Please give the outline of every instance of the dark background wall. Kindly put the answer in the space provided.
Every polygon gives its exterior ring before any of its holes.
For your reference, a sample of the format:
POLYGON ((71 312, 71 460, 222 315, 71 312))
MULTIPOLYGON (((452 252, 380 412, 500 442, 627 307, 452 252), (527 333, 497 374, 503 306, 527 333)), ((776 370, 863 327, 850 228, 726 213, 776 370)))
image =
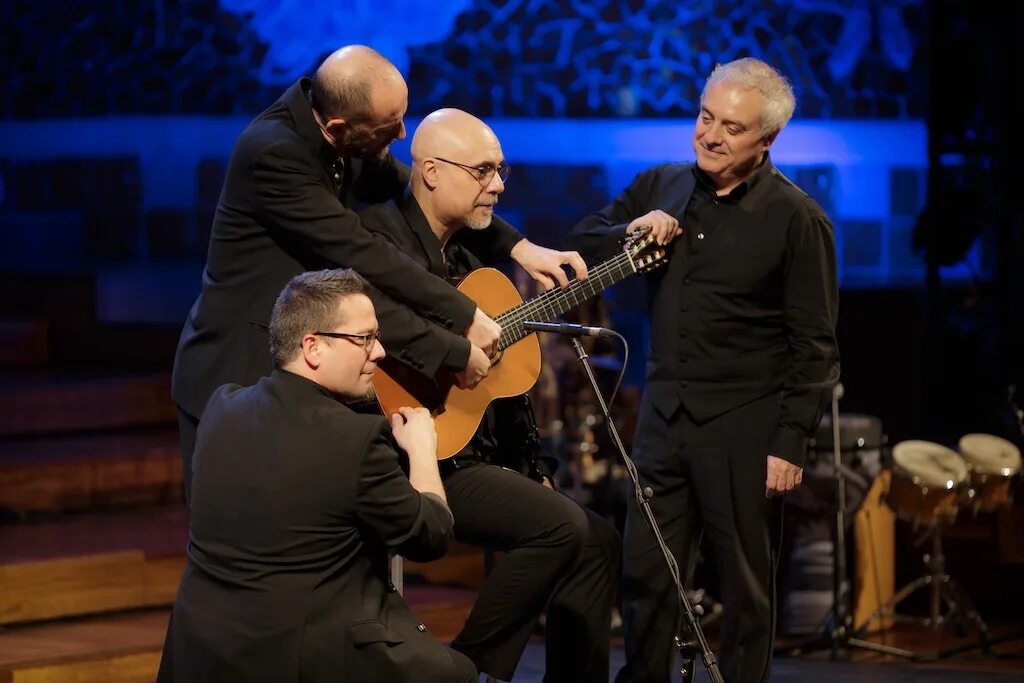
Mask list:
MULTIPOLYGON (((361 41, 385 51, 406 73, 411 87, 410 123, 438 106, 462 106, 488 119, 499 133, 516 170, 503 201, 504 213, 535 240, 556 245, 575 220, 603 204, 638 171, 658 161, 692 158, 688 140, 702 82, 715 63, 751 54, 772 62, 792 79, 800 102, 795 121, 777 144, 776 162, 827 209, 836 224, 843 290, 840 330, 848 408, 882 416, 891 435, 949 441, 975 428, 1012 433, 1005 398, 1008 385, 1021 381, 1021 216, 1012 196, 1019 176, 1005 142, 1020 111, 1009 85, 1012 11, 999 3, 852 0, 765 0, 736 2, 462 0, 439 7, 400 1, 369 3, 217 1, 70 2, 57 11, 49 5, 15 0, 4 12, 0 115, 0 263, 7 292, 0 314, 14 320, 51 315, 58 330, 80 331, 86 318, 97 326, 128 326, 154 334, 153 349, 122 353, 140 362, 169 363, 175 330, 196 293, 212 213, 232 141, 246 121, 338 45, 361 41), (78 278, 89 312, 25 293, 50 291, 59 278, 78 278)), ((640 285, 631 282, 610 297, 613 318, 631 327, 638 352, 644 343, 640 285)), ((52 337, 47 360, 63 366, 118 361, 118 353, 52 337)), ((629 377, 639 382, 642 352, 629 377)))

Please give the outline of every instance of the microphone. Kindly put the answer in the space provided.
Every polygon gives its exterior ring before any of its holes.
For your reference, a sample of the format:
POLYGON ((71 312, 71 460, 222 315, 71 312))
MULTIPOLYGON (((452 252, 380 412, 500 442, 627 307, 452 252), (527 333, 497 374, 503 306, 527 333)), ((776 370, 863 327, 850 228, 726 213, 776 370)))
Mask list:
POLYGON ((522 324, 525 330, 533 332, 546 332, 574 337, 588 336, 601 337, 610 337, 615 336, 611 330, 601 327, 586 326, 578 324, 568 323, 549 323, 533 321, 523 321, 522 324))

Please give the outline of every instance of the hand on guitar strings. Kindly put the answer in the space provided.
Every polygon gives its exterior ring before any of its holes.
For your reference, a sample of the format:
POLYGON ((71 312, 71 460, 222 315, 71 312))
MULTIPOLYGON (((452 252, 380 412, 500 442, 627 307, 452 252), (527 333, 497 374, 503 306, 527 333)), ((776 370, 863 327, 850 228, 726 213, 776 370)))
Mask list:
POLYGON ((524 238, 514 246, 510 253, 511 257, 535 280, 546 290, 550 290, 557 284, 563 289, 567 288, 569 283, 568 278, 562 266, 567 265, 571 267, 578 279, 586 279, 588 275, 586 264, 577 251, 559 251, 539 246, 524 238))
POLYGON ((466 331, 465 336, 471 343, 481 349, 487 357, 492 357, 496 350, 497 343, 500 337, 502 327, 477 307, 472 321, 466 331))
POLYGON ((471 347, 469 360, 465 369, 455 375, 455 381, 457 386, 463 389, 470 389, 474 388, 487 376, 490 366, 490 361, 486 353, 479 347, 474 344, 471 347))

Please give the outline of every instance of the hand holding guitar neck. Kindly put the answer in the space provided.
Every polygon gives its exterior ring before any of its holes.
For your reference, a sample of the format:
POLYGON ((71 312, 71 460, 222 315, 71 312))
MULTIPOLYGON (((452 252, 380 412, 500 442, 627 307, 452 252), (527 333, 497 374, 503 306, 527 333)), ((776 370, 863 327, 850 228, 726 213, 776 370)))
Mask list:
POLYGON ((655 210, 633 220, 627 227, 626 231, 628 235, 638 232, 642 232, 647 229, 650 236, 660 245, 664 245, 680 236, 682 232, 677 219, 673 216, 660 210, 655 210))
POLYGON ((429 406, 434 417, 438 438, 438 459, 445 459, 459 452, 472 438, 490 402, 494 399, 521 395, 530 390, 540 376, 541 352, 537 335, 524 328, 525 321, 550 322, 611 286, 633 275, 657 268, 665 262, 666 254, 649 230, 637 229, 626 241, 623 251, 616 256, 590 268, 587 279, 572 279, 566 289, 552 289, 524 302, 514 284, 496 269, 484 268, 472 272, 460 282, 458 289, 477 303, 479 307, 466 335, 475 346, 471 351, 470 367, 457 376, 446 373, 433 377, 423 375, 397 361, 382 360, 374 380, 377 399, 386 415, 402 406, 429 406), (483 364, 482 354, 489 357, 489 368, 483 364), (484 311, 494 314, 493 320, 484 311))

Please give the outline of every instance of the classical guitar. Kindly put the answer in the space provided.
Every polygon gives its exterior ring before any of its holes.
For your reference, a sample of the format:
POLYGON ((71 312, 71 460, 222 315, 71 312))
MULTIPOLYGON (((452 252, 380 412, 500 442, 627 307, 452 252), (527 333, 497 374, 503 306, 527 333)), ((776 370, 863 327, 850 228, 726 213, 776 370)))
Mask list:
POLYGON ((462 450, 474 435, 490 402, 496 399, 519 395, 530 390, 539 377, 541 364, 540 346, 536 333, 524 331, 523 320, 550 322, 627 277, 656 268, 665 261, 665 252, 649 235, 639 232, 626 241, 622 253, 590 269, 587 280, 573 279, 566 290, 555 288, 524 302, 514 284, 502 273, 492 268, 481 268, 470 273, 458 284, 458 290, 469 297, 502 327, 497 350, 487 377, 472 389, 459 389, 450 375, 430 379, 394 359, 386 358, 378 365, 374 381, 377 399, 384 415, 392 415, 402 406, 427 407, 433 415, 438 438, 438 460, 447 459, 462 450))

